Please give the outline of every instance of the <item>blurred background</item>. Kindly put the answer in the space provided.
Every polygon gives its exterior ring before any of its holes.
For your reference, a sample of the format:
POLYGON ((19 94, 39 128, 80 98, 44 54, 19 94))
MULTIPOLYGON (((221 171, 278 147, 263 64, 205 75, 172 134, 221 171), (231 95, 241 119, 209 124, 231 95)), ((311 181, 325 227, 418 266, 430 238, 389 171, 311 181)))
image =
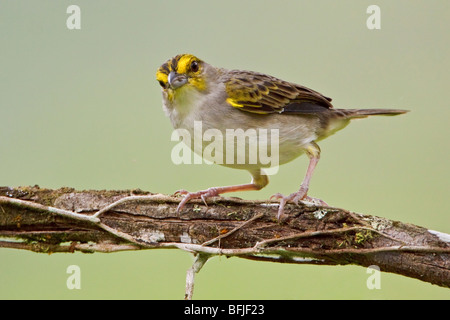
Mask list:
MULTIPOLYGON (((443 232, 450 233, 449 215, 445 203, 450 184, 449 160, 450 108, 447 101, 450 79, 449 1, 323 1, 132 1, 1 1, 0 11, 0 186, 39 185, 46 188, 73 187, 77 189, 139 189, 170 194, 181 188, 194 191, 209 187, 250 182, 247 172, 209 165, 174 165, 169 157, 176 142, 170 142, 172 127, 162 111, 160 87, 155 79, 156 68, 176 54, 190 52, 215 66, 258 71, 307 86, 332 98, 336 108, 406 108, 412 112, 398 117, 375 117, 354 122, 344 130, 321 142, 322 157, 311 183, 310 195, 323 199, 331 205, 354 211, 412 223, 443 232), (381 30, 368 30, 366 7, 375 3, 381 8, 381 30), (81 30, 68 30, 66 8, 73 3, 81 8, 81 30)), ((193 260, 191 254, 175 250, 156 250, 107 254, 42 254, 0 248, 0 299, 183 299, 185 275, 193 260), (81 290, 69 290, 66 286, 68 265, 78 265, 81 270, 81 290)), ((196 277, 194 299, 450 299, 450 290, 393 274, 381 273, 381 290, 368 290, 366 269, 354 266, 304 266, 246 261, 235 258, 216 257, 210 260, 196 277)), ((306 171, 307 159, 302 157, 282 167, 262 191, 233 194, 246 199, 265 199, 277 192, 288 194, 298 189, 306 171)))

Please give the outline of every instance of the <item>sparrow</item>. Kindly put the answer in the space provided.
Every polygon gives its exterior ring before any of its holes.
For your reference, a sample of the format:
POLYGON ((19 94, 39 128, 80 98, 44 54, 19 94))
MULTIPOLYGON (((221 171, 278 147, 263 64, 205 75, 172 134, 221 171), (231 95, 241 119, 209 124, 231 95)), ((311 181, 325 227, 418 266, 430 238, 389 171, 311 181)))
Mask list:
POLYGON ((254 155, 256 143, 260 150, 272 150, 271 156, 276 156, 278 165, 285 164, 304 154, 309 158, 309 163, 303 180, 298 191, 286 196, 278 193, 271 197, 279 199, 278 220, 283 213, 286 202, 298 204, 299 201, 317 201, 326 206, 324 201, 309 197, 308 192, 311 179, 320 158, 321 151, 317 142, 331 135, 347 126, 351 120, 376 115, 390 116, 404 114, 408 110, 392 109, 335 109, 331 103, 332 99, 304 86, 258 72, 241 70, 231 70, 215 67, 191 54, 179 54, 163 63, 156 72, 156 78, 162 88, 163 108, 174 128, 189 133, 190 140, 184 141, 196 153, 208 160, 227 167, 248 171, 252 177, 251 183, 228 186, 214 187, 196 192, 181 190, 175 192, 184 196, 177 209, 179 213, 190 199, 200 198, 206 203, 205 199, 226 193, 240 191, 259 190, 265 187, 269 181, 268 176, 264 170, 272 165, 259 154, 254 155), (216 133, 215 146, 223 145, 214 152, 207 152, 211 146, 211 139, 205 139, 206 133, 216 133), (238 132, 246 134, 243 139, 234 139, 231 143, 225 139, 230 132, 238 132), (271 138, 256 139, 248 133, 269 132, 274 133, 271 138), (238 150, 245 154, 244 158, 238 159, 238 150), (195 139, 200 139, 201 143, 195 143, 195 139))

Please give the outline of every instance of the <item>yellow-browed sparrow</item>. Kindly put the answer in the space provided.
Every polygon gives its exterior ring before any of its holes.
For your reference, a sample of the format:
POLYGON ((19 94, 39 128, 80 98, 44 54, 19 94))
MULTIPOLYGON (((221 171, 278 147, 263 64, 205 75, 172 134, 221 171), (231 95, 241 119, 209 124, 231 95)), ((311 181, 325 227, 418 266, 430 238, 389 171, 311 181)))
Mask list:
POLYGON ((156 74, 157 80, 162 87, 163 107, 174 127, 190 134, 190 141, 185 141, 193 151, 211 161, 226 166, 249 171, 252 176, 252 183, 222 187, 214 187, 198 192, 189 192, 182 190, 177 193, 186 195, 178 207, 179 212, 190 199, 211 197, 230 192, 250 190, 259 190, 268 184, 268 178, 263 169, 274 165, 267 161, 267 154, 280 165, 289 162, 304 153, 309 157, 309 165, 304 179, 298 191, 288 196, 275 195, 280 201, 278 219, 283 212, 286 202, 295 202, 310 199, 307 195, 311 177, 320 157, 320 149, 316 142, 327 137, 346 126, 351 119, 362 118, 372 115, 398 115, 408 111, 392 109, 334 109, 329 98, 309 88, 257 72, 217 68, 210 65, 191 54, 179 54, 161 65, 156 74))

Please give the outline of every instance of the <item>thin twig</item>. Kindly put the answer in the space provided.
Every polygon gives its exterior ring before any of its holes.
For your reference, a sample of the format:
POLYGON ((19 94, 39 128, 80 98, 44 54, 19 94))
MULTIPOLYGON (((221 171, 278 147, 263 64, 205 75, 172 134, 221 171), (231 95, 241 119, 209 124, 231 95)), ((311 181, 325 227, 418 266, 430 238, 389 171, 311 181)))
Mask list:
POLYGON ((198 253, 195 258, 194 262, 192 266, 187 272, 186 279, 185 300, 191 300, 193 295, 194 285, 195 274, 199 272, 200 270, 210 257, 210 255, 202 253, 198 253))
POLYGON ((381 232, 371 228, 363 227, 345 227, 331 230, 307 231, 283 237, 268 239, 259 242, 255 244, 255 248, 260 248, 268 245, 269 243, 280 242, 288 240, 294 240, 302 238, 314 237, 324 235, 353 231, 365 230, 379 234, 383 236, 396 242, 401 242, 399 243, 407 244, 400 240, 391 237, 381 232))
POLYGON ((246 221, 242 224, 236 227, 230 231, 224 234, 218 236, 210 240, 203 243, 202 242, 202 246, 207 246, 219 240, 229 236, 237 231, 241 229, 247 225, 260 218, 264 216, 264 214, 263 213, 259 213, 250 219, 246 221))
POLYGON ((0 203, 10 204, 14 204, 21 207, 39 210, 60 215, 66 217, 71 218, 82 221, 86 221, 94 223, 98 223, 100 221, 97 217, 81 214, 75 213, 75 212, 57 208, 49 206, 45 206, 41 204, 29 201, 26 201, 14 198, 10 198, 2 196, 0 196, 0 203))
POLYGON ((116 207, 121 204, 132 201, 164 201, 173 200, 169 197, 161 194, 156 194, 154 195, 136 195, 124 197, 112 203, 97 211, 93 216, 93 217, 97 218, 101 215, 115 207, 116 207))
POLYGON ((159 244, 159 248, 175 248, 194 253, 202 253, 210 255, 217 255, 234 256, 249 255, 272 254, 278 254, 282 251, 289 251, 293 253, 304 254, 315 254, 324 255, 345 254, 349 253, 358 254, 371 254, 380 252, 395 252, 428 253, 450 253, 450 248, 413 246, 396 246, 373 248, 357 248, 335 249, 324 249, 316 250, 308 248, 296 247, 291 247, 287 248, 281 247, 274 247, 262 248, 257 246, 239 249, 230 249, 211 247, 207 247, 200 244, 168 243, 159 244))

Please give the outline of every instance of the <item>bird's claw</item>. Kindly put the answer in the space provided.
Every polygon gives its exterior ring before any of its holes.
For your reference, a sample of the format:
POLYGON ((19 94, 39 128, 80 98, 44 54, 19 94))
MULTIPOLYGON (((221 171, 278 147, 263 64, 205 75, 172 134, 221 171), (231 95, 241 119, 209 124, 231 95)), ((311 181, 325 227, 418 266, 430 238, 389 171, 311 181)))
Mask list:
POLYGON ((174 195, 184 195, 184 197, 180 202, 177 208, 177 209, 178 214, 182 210, 186 203, 193 199, 195 199, 200 198, 207 207, 207 204, 206 199, 210 197, 218 196, 219 194, 217 188, 210 188, 208 189, 196 192, 189 192, 185 190, 180 190, 176 191, 174 195))
POLYGON ((277 218, 279 221, 281 216, 284 212, 284 208, 287 202, 293 203, 298 206, 298 202, 304 198, 306 194, 300 194, 298 191, 297 193, 293 193, 288 196, 285 196, 279 193, 273 195, 270 199, 279 199, 280 201, 279 209, 278 210, 277 218))
POLYGON ((283 198, 284 196, 284 195, 280 193, 277 193, 273 195, 268 199, 271 200, 279 200, 283 198))
POLYGON ((280 218, 284 212, 284 208, 287 202, 288 203, 292 203, 296 205, 298 205, 300 201, 306 201, 316 203, 320 204, 318 205, 328 206, 328 205, 325 201, 307 196, 307 190, 305 190, 301 188, 298 192, 293 193, 288 196, 285 196, 279 193, 275 194, 270 197, 270 200, 276 199, 281 201, 280 202, 279 208, 278 210, 277 219, 280 220, 280 218))
POLYGON ((178 190, 172 195, 175 196, 180 196, 185 195, 189 193, 187 190, 181 189, 179 190, 178 190))

